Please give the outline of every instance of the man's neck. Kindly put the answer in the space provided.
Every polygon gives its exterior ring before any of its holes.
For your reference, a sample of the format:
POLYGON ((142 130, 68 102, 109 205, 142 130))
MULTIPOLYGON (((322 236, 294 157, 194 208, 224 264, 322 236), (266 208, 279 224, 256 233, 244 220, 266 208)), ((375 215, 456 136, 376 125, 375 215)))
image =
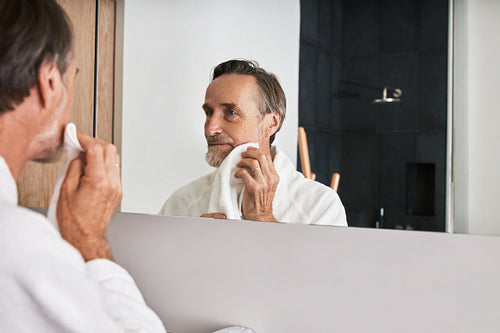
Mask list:
POLYGON ((22 110, 12 110, 14 111, 9 111, 0 116, 0 154, 5 160, 10 170, 13 177, 17 182, 18 178, 27 162, 29 161, 29 140, 31 139, 31 135, 32 130, 17 118, 14 112, 22 112, 22 110))

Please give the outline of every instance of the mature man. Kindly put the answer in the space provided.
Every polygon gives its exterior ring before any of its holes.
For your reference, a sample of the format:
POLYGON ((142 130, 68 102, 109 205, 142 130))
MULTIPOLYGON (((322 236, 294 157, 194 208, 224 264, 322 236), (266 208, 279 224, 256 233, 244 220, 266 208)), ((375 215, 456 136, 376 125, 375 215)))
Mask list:
POLYGON ((0 332, 165 332, 161 321, 146 305, 130 275, 113 261, 105 234, 109 221, 122 197, 118 155, 113 145, 103 143, 82 134, 77 136, 85 152, 71 162, 61 189, 57 210, 59 233, 44 216, 18 206, 16 181, 27 162, 33 160, 47 162, 56 161, 61 154, 64 130, 68 120, 73 98, 73 80, 77 71, 72 50, 72 34, 69 20, 64 12, 54 0, 0 0, 0 316, 0 332))
POLYGON ((319 183, 304 178, 302 174, 296 171, 294 165, 279 148, 271 145, 285 118, 286 106, 285 95, 276 76, 259 67, 257 63, 243 60, 231 60, 220 64, 214 69, 212 82, 207 89, 203 106, 206 117, 205 128, 205 135, 208 145, 206 161, 217 170, 177 190, 166 202, 159 214, 197 216, 219 218, 238 218, 260 221, 332 225, 347 226, 344 208, 337 194, 329 188, 319 183), (231 210, 224 204, 218 206, 217 201, 223 201, 226 194, 238 185, 240 179, 241 186, 233 197, 228 196, 229 205, 236 209, 239 213, 228 216, 231 210), (224 172, 229 172, 229 176, 224 178, 224 172))

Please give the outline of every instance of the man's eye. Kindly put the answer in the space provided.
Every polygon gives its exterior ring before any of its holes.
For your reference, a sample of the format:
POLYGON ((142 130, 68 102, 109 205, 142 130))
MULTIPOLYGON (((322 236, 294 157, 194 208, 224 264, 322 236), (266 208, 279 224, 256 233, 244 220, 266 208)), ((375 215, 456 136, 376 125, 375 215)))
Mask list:
POLYGON ((227 113, 229 115, 236 115, 237 113, 233 110, 228 110, 227 113))

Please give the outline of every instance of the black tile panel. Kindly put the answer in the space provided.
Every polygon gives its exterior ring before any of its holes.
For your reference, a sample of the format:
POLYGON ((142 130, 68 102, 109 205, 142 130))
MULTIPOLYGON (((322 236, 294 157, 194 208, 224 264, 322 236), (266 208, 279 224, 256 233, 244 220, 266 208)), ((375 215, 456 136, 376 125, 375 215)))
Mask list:
POLYGON ((370 104, 366 98, 363 99, 359 98, 357 99, 345 99, 340 101, 340 115, 342 122, 342 132, 359 132, 375 134, 376 132, 376 118, 377 114, 373 105, 370 104))
POLYGON ((330 113, 331 111, 330 121, 327 125, 331 130, 336 131, 341 131, 343 127, 342 120, 342 100, 334 97, 335 92, 339 91, 340 81, 340 76, 341 64, 340 59, 333 59, 332 66, 332 76, 330 96, 330 113))
POLYGON ((358 96, 356 97, 332 98, 337 102, 339 102, 341 111, 340 111, 342 123, 342 130, 347 131, 361 131, 376 132, 376 120, 377 114, 374 107, 370 104, 377 92, 364 86, 377 86, 378 82, 379 64, 376 59, 369 59, 361 60, 356 60, 344 61, 342 64, 342 81, 335 92, 350 93, 358 96))
POLYGON ((377 220, 377 216, 375 210, 371 209, 351 209, 346 207, 346 213, 348 225, 350 227, 363 227, 374 228, 377 220))
POLYGON ((416 161, 419 163, 431 163, 435 164, 435 181, 436 185, 434 194, 435 200, 435 216, 444 223, 445 211, 446 181, 446 130, 441 131, 425 132, 417 134, 416 155, 416 161))
POLYGON ((340 85, 342 78, 342 61, 340 57, 341 56, 332 55, 331 58, 331 93, 333 96, 333 92, 334 93, 340 89, 340 85))
POLYGON ((449 0, 421 0, 418 2, 419 8, 419 34, 418 38, 419 42, 419 50, 431 50, 447 52, 448 42, 448 24, 449 22, 448 7, 449 0))
POLYGON ((405 230, 407 227, 407 225, 411 225, 412 219, 408 217, 404 214, 404 207, 394 206, 388 207, 384 207, 384 213, 383 220, 381 224, 381 228, 386 229, 401 229, 405 230))
POLYGON ((329 125, 329 129, 336 133, 340 133, 343 129, 342 112, 342 102, 336 99, 332 99, 331 104, 331 122, 329 125))
POLYGON ((332 174, 335 172, 339 172, 340 168, 341 150, 341 140, 338 135, 313 128, 305 128, 306 130, 310 156, 311 171, 317 175, 317 181, 327 186, 330 186, 332 174))
POLYGON ((311 170, 312 170, 313 166, 312 165, 322 158, 321 154, 318 150, 318 145, 317 143, 319 139, 318 137, 320 132, 313 128, 309 128, 305 127, 307 138, 309 153, 310 162, 311 166, 311 170))
POLYGON ((330 186, 333 173, 340 173, 341 171, 342 144, 342 140, 340 135, 337 135, 330 133, 328 137, 328 153, 326 157, 328 161, 328 168, 327 172, 328 186, 330 186))
POLYGON ((435 175, 435 163, 407 163, 406 168, 406 180, 405 184, 406 188, 405 199, 405 214, 415 216, 435 216, 435 190, 436 186, 435 175))
POLYGON ((317 153, 315 159, 311 161, 311 169, 313 173, 316 173, 316 181, 317 181, 327 186, 330 186, 330 177, 331 169, 329 155, 335 153, 335 149, 331 146, 330 141, 330 134, 323 132, 318 132, 316 136, 315 144, 317 153))
MULTIPOLYGON (((379 59, 376 57, 367 59, 344 58, 342 62, 342 80, 370 86, 378 86, 379 80, 379 72, 381 68, 379 64, 379 59)), ((341 88, 354 91, 363 94, 372 91, 365 88, 347 84, 341 88)))
POLYGON ((341 0, 333 0, 332 3, 332 54, 339 57, 342 55, 342 46, 343 24, 343 11, 342 4, 341 0))
POLYGON ((435 231, 444 232, 445 230, 444 216, 442 217, 439 216, 429 217, 420 216, 416 218, 416 225, 415 230, 428 231, 435 231))
POLYGON ((404 214, 405 200, 405 195, 406 167, 407 163, 414 163, 416 158, 416 135, 413 133, 391 133, 387 134, 379 134, 378 161, 378 175, 379 183, 378 187, 379 205, 384 208, 398 208, 404 214))
POLYGON ((430 129, 445 129, 447 126, 447 57, 446 53, 422 53, 419 57, 419 76, 418 87, 419 109, 419 127, 421 130, 430 129))
POLYGON ((302 126, 312 125, 315 123, 316 101, 317 63, 317 53, 316 48, 306 43, 302 43, 300 50, 299 81, 299 124, 302 126))
POLYGON ((365 209, 376 209, 377 205, 376 199, 377 189, 377 140, 376 135, 342 135, 342 146, 341 150, 342 154, 341 160, 339 193, 340 193, 345 207, 356 210, 365 209))
POLYGON ((307 0, 305 1, 300 1, 301 19, 301 38, 305 38, 311 41, 317 41, 318 29, 318 0, 307 0))
POLYGON ((380 46, 382 54, 400 52, 417 51, 418 21, 418 13, 417 0, 380 0, 381 10, 381 29, 380 33, 381 39, 380 46))
POLYGON ((435 163, 437 166, 442 165, 444 166, 446 158, 446 133, 445 129, 440 131, 431 131, 421 132, 417 134, 416 157, 416 161, 419 163, 435 163))
POLYGON ((379 53, 380 36, 379 9, 378 1, 368 0, 358 0, 354 1, 344 1, 343 4, 343 54, 348 57, 366 57, 376 55, 379 53))
POLYGON ((330 105, 331 95, 331 76, 332 72, 331 67, 331 60, 330 55, 325 52, 319 52, 318 65, 316 76, 317 80, 316 85, 316 99, 317 97, 316 106, 316 126, 329 126, 331 123, 331 119, 332 117, 330 105))
POLYGON ((332 21, 332 0, 319 0, 318 29, 318 41, 321 46, 330 50, 332 45, 332 30, 333 26, 332 21))

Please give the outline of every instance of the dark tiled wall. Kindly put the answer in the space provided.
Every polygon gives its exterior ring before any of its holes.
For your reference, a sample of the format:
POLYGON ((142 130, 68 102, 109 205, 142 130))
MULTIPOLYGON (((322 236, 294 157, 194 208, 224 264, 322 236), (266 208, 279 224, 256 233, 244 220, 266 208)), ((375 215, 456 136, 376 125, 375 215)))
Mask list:
POLYGON ((305 127, 308 137, 312 170, 320 182, 329 185, 333 171, 341 173, 339 193, 346 208, 349 226, 374 227, 381 208, 384 208, 383 228, 393 228, 401 226, 419 230, 444 230, 447 79, 448 0, 303 0, 301 4, 301 30, 299 108, 299 125, 305 127), (374 99, 381 98, 381 91, 348 84, 344 81, 355 82, 366 86, 399 88, 403 90, 402 102, 390 104, 370 104, 374 99), (417 215, 419 210, 408 209, 412 202, 427 202, 434 196, 434 207, 425 211, 434 213, 417 215), (421 197, 423 189, 434 192, 418 199, 415 193, 407 193, 416 189, 421 197), (334 95, 337 91, 351 92, 351 97, 334 95), (416 186, 415 182, 425 182, 426 186, 416 186), (432 178, 427 170, 435 170, 432 178))

